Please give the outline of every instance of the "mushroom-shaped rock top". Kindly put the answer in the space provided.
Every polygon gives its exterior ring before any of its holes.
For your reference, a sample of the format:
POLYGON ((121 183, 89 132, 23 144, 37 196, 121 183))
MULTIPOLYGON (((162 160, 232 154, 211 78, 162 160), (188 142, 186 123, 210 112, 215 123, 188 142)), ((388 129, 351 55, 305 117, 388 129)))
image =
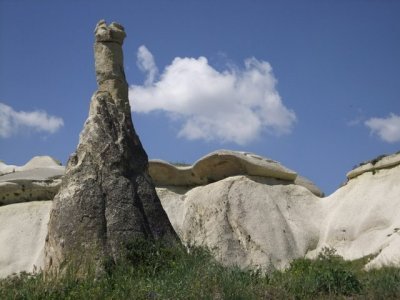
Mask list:
POLYGON ((100 20, 97 24, 95 30, 95 37, 97 42, 114 42, 119 44, 122 45, 125 37, 126 37, 126 34, 123 26, 117 23, 113 22, 109 25, 107 25, 105 20, 100 20))
POLYGON ((395 166, 400 164, 400 152, 390 155, 383 155, 378 157, 374 159, 363 163, 359 165, 359 166, 347 173, 347 177, 349 180, 354 178, 366 172, 373 172, 378 170, 381 169, 391 168, 395 166))
POLYGON ((301 185, 307 188, 315 194, 321 196, 324 194, 311 182, 302 177, 302 180, 295 181, 298 177, 296 172, 287 168, 276 161, 250 153, 226 150, 218 150, 203 157, 190 166, 177 166, 161 160, 149 160, 149 172, 156 186, 192 186, 203 185, 218 181, 231 176, 242 175, 268 177, 286 181, 301 185))

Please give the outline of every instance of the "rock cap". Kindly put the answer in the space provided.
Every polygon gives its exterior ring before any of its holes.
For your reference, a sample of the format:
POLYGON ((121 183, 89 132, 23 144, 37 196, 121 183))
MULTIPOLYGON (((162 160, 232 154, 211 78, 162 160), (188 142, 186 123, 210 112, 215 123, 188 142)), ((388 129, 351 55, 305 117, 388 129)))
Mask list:
POLYGON ((117 23, 113 22, 109 25, 107 27, 107 24, 105 20, 100 20, 97 24, 94 32, 95 34, 96 42, 114 42, 119 44, 122 45, 124 40, 126 36, 126 34, 123 26, 117 23))
POLYGON ((354 178, 366 172, 372 172, 376 171, 380 169, 391 168, 395 166, 400 164, 400 152, 390 155, 386 155, 380 156, 374 159, 361 164, 356 168, 347 173, 347 175, 346 175, 349 180, 354 178))
POLYGON ((190 187, 209 184, 231 176, 241 175, 250 176, 255 176, 278 179, 294 183, 305 187, 321 198, 323 192, 309 180, 300 176, 294 171, 271 159, 260 156, 252 153, 227 150, 218 150, 201 158, 192 165, 186 166, 177 166, 162 160, 149 160, 149 172, 154 182, 158 187, 167 186, 183 186, 190 187))

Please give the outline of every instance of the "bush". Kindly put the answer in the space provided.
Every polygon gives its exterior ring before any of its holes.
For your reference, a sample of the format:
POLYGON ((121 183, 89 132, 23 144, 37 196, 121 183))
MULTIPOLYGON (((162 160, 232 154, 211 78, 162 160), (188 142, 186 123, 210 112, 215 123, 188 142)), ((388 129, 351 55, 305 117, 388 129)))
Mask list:
POLYGON ((362 290, 362 284, 358 279, 354 270, 352 270, 352 263, 343 260, 340 256, 336 255, 334 250, 326 248, 319 254, 316 260, 305 259, 296 259, 291 263, 289 268, 283 273, 275 274, 274 281, 278 284, 282 285, 288 292, 298 298, 307 298, 325 295, 343 295, 347 296, 359 294, 362 290))

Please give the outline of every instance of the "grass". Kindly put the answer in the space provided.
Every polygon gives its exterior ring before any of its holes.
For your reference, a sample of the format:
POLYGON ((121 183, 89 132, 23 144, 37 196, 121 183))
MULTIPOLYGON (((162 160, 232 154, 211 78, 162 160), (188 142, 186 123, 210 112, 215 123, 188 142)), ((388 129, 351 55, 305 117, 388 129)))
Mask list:
POLYGON ((62 277, 45 277, 42 273, 31 275, 26 273, 0 280, 0 299, 400 299, 400 268, 385 268, 368 272, 362 271, 360 261, 352 262, 345 261, 331 250, 326 250, 316 260, 302 259, 294 260, 285 272, 276 271, 266 277, 256 272, 242 271, 237 268, 224 267, 214 261, 207 251, 194 248, 189 253, 182 247, 170 248, 160 243, 156 245, 142 240, 135 242, 128 246, 129 254, 126 261, 109 267, 108 272, 102 275, 89 274, 84 278, 78 278, 71 272, 62 277))

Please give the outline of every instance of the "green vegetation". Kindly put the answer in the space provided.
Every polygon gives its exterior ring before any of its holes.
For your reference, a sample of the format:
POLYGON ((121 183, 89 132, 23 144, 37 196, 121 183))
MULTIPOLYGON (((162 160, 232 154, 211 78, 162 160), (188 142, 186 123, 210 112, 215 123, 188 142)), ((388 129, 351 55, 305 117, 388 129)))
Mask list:
POLYGON ((107 267, 107 272, 101 275, 90 274, 81 279, 69 271, 66 276, 46 278, 42 273, 34 275, 24 274, 0 280, 0 299, 346 299, 400 299, 400 269, 388 268, 367 272, 361 270, 362 261, 350 262, 345 261, 331 250, 326 250, 316 260, 296 259, 285 272, 277 271, 267 276, 263 276, 258 272, 242 271, 237 268, 229 268, 223 267, 214 261, 208 252, 200 249, 191 249, 189 254, 183 247, 171 248, 162 244, 154 245, 145 241, 138 241, 128 246, 128 257, 126 262, 107 267))
MULTIPOLYGON (((373 165, 374 165, 379 161, 384 158, 390 155, 391 154, 382 154, 372 159, 362 162, 357 165, 353 166, 353 170, 361 166, 371 163, 373 165)), ((397 152, 393 154, 400 154, 400 151, 397 151, 397 152)))

